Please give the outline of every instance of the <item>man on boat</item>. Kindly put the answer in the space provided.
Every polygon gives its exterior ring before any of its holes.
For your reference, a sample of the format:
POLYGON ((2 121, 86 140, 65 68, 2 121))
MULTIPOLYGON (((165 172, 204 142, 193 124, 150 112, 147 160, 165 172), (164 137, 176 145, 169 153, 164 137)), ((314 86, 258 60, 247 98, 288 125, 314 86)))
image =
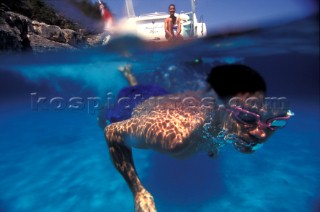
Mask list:
POLYGON ((164 27, 165 31, 165 36, 167 40, 181 39, 183 38, 181 34, 181 22, 180 17, 176 17, 175 14, 176 9, 174 4, 170 4, 168 9, 169 11, 170 16, 169 17, 165 19, 164 27))
POLYGON ((262 77, 254 70, 244 65, 221 65, 213 68, 207 79, 208 89, 202 92, 188 92, 169 96, 164 89, 151 85, 137 85, 129 65, 121 69, 132 86, 123 89, 119 94, 117 109, 101 114, 109 119, 108 124, 105 128, 105 136, 113 163, 126 181, 134 196, 135 206, 135 211, 156 211, 153 197, 145 188, 139 178, 134 165, 132 154, 132 147, 146 149, 152 149, 172 156, 176 158, 185 158, 199 152, 206 152, 211 159, 216 157, 221 147, 225 145, 233 145, 235 149, 243 153, 253 153, 278 129, 286 125, 287 121, 293 114, 286 107, 270 108, 264 104, 264 97, 266 90, 266 85, 262 77))

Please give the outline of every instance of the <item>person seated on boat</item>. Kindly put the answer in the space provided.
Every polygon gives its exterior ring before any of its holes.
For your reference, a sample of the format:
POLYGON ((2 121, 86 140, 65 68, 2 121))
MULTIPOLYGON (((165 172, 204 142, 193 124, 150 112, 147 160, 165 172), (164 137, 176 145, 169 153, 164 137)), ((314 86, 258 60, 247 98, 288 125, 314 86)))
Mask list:
POLYGON ((168 9, 169 11, 170 16, 169 17, 165 19, 164 27, 165 31, 165 35, 166 39, 170 41, 170 40, 181 39, 183 38, 181 34, 181 22, 180 18, 175 16, 175 10, 176 12, 175 6, 174 4, 170 4, 168 9))
MULTIPOLYGON (((266 90, 266 85, 262 77, 254 70, 246 65, 222 65, 213 68, 207 78, 208 86, 207 91, 188 92, 174 95, 170 94, 159 96, 159 89, 155 89, 155 96, 140 102, 135 106, 129 117, 121 117, 123 113, 118 113, 115 119, 110 121, 104 131, 112 161, 127 183, 133 193, 136 211, 156 211, 153 196, 145 189, 138 176, 134 164, 132 154, 132 147, 146 149, 150 149, 170 155, 177 158, 186 158, 198 152, 206 152, 211 159, 216 157, 221 147, 225 145, 233 145, 235 149, 243 153, 251 153, 258 149, 276 130, 284 126, 292 114, 287 108, 269 108, 264 105, 264 97, 266 90)), ((124 110, 136 101, 134 97, 144 92, 151 96, 153 91, 151 89, 147 91, 135 88, 136 84, 131 89, 125 88, 129 98, 126 105, 122 105, 124 110)), ((133 77, 129 66, 124 71, 128 79, 133 77)))

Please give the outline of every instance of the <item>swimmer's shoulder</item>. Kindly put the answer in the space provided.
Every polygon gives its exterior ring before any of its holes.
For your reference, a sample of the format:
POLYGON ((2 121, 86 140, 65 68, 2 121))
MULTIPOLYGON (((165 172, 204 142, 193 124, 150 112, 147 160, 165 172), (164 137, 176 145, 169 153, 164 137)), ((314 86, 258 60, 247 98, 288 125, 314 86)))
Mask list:
POLYGON ((159 113, 171 111, 176 111, 179 113, 184 113, 186 109, 187 110, 190 110, 190 108, 195 109, 195 110, 200 109, 201 105, 201 100, 202 94, 198 92, 183 92, 185 93, 171 94, 162 96, 152 97, 144 101, 135 107, 132 113, 133 118, 142 116, 143 115, 150 115, 150 113, 157 111, 157 113, 159 113))

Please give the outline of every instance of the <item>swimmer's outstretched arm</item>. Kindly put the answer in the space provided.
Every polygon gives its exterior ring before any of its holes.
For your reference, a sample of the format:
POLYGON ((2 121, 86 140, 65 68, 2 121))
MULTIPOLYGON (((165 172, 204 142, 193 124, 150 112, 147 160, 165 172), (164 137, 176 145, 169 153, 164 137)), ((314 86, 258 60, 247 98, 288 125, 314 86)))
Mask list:
POLYGON ((133 160, 132 155, 132 151, 131 147, 126 147, 128 146, 123 145, 123 137, 119 136, 112 137, 111 135, 116 132, 111 128, 105 133, 107 141, 110 154, 113 162, 116 168, 120 173, 126 181, 130 188, 134 196, 135 204, 135 211, 149 211, 151 212, 156 211, 154 201, 152 195, 145 189, 141 183, 136 171, 133 160))
POLYGON ((131 147, 126 146, 124 137, 136 137, 139 141, 133 146, 140 148, 146 148, 153 149, 172 154, 178 153, 187 149, 191 142, 190 136, 197 127, 203 123, 204 119, 202 115, 192 113, 187 111, 177 110, 155 110, 150 113, 134 117, 127 120, 111 124, 105 130, 105 135, 113 163, 117 169, 125 179, 134 195, 136 211, 156 211, 152 195, 144 188, 137 174, 133 161, 131 147))

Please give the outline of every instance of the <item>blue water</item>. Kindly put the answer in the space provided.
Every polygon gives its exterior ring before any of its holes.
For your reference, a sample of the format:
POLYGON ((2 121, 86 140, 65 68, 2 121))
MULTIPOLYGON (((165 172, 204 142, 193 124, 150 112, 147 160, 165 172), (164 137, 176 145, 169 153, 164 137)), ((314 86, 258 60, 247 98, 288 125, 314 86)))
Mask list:
POLYGON ((144 150, 133 150, 134 158, 139 175, 146 188, 154 195, 158 211, 319 211, 320 207, 319 108, 319 32, 316 21, 311 18, 282 26, 274 27, 226 36, 214 36, 185 45, 168 49, 153 51, 143 48, 141 43, 132 38, 122 38, 117 45, 106 48, 76 52, 40 55, 13 55, 1 56, 0 73, 1 104, 0 135, 0 211, 133 211, 133 197, 125 182, 112 165, 103 134, 97 123, 98 104, 102 104, 110 92, 115 94, 128 83, 117 69, 120 65, 131 64, 139 82, 159 84, 172 92, 201 89, 206 75, 212 66, 224 63, 244 63, 256 69, 267 79, 269 97, 287 97, 295 114, 288 126, 274 134, 265 145, 254 154, 244 155, 227 146, 222 149, 218 158, 214 161, 201 154, 187 160, 176 160, 161 154, 144 150), (82 108, 74 109, 69 99, 73 97, 83 98, 82 108), (47 97, 47 101, 36 104, 40 97, 47 97), (198 63, 196 59, 201 59, 202 63, 198 63))

